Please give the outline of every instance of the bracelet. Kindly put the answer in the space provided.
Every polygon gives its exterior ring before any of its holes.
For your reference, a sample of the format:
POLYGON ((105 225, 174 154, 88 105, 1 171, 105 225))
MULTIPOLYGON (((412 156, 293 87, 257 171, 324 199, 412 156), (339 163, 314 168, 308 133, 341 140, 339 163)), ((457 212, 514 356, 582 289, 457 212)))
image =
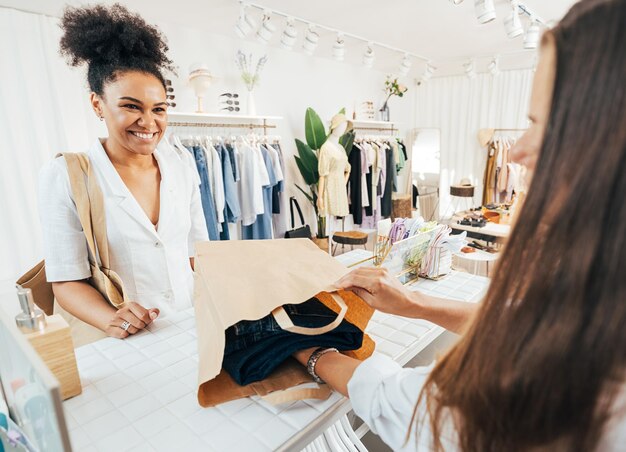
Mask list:
POLYGON ((317 348, 311 355, 308 360, 307 365, 307 371, 313 378, 316 383, 321 384, 325 382, 315 373, 315 367, 318 360, 321 356, 329 352, 338 352, 337 348, 317 348))

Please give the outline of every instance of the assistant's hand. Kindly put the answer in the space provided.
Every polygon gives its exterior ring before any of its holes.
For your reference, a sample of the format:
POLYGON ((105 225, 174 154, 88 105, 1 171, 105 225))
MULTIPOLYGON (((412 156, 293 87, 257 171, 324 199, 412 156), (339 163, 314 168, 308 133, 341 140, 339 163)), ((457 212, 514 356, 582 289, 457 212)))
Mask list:
POLYGON ((134 302, 127 302, 122 308, 117 311, 106 327, 105 331, 109 336, 117 338, 125 338, 143 329, 159 316, 160 311, 156 308, 147 309, 134 302), (125 320, 131 324, 126 331, 121 327, 125 320))
POLYGON ((375 309, 387 313, 409 317, 416 317, 416 312, 419 307, 414 300, 414 293, 405 288, 401 283, 384 268, 358 268, 348 274, 335 283, 338 288, 352 291, 375 309))

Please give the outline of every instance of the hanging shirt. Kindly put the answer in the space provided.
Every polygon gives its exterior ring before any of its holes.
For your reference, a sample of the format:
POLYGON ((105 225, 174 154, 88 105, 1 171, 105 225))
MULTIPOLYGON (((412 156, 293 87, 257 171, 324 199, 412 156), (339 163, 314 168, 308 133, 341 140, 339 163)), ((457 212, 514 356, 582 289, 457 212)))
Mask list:
POLYGON ((350 200, 349 211, 353 216, 354 224, 360 225, 362 221, 363 206, 362 201, 362 185, 361 180, 362 166, 360 149, 354 145, 349 156, 350 172, 348 184, 350 193, 350 200))
POLYGON ((242 239, 253 239, 257 240, 262 239, 272 239, 272 215, 271 211, 272 195, 272 188, 277 182, 272 163, 269 151, 264 147, 259 147, 258 150, 263 160, 262 164, 266 170, 267 177, 265 185, 262 187, 263 191, 262 193, 264 206, 264 212, 256 216, 256 221, 250 225, 242 227, 242 239))
MULTIPOLYGON (((195 243, 208 239, 203 213, 200 193, 191 168, 170 151, 160 146, 153 154, 158 164, 161 177, 160 188, 160 207, 158 229, 153 225, 112 164, 101 143, 98 139, 88 152, 91 167, 102 191, 111 269, 119 275, 124 284, 125 296, 147 308, 157 307, 165 314, 192 307, 193 275, 189 260, 195 253, 195 243)), ((39 209, 43 234, 43 244, 47 281, 52 282, 85 280, 91 276, 88 258, 88 248, 71 190, 65 158, 57 158, 47 163, 41 170, 39 180, 39 209)))
POLYGON ((284 179, 281 158, 276 147, 268 145, 264 146, 269 152, 271 159, 272 165, 276 179, 277 183, 273 186, 272 191, 272 206, 271 210, 273 214, 280 214, 280 195, 284 190, 284 179))
POLYGON ((212 159, 214 196, 217 219, 219 225, 221 226, 224 221, 225 196, 224 189, 224 184, 222 167, 222 163, 219 154, 214 146, 210 146, 208 150, 211 152, 212 159))
POLYGON ((207 155, 203 148, 199 146, 193 146, 186 149, 194 156, 198 173, 200 177, 200 192, 205 221, 210 240, 219 240, 219 230, 215 208, 214 199, 211 189, 210 176, 207 163, 207 155))
POLYGON ((256 221, 257 215, 264 214, 263 187, 269 185, 269 176, 259 149, 244 142, 239 148, 240 154, 240 172, 241 176, 240 191, 242 226, 248 226, 252 224, 256 221))

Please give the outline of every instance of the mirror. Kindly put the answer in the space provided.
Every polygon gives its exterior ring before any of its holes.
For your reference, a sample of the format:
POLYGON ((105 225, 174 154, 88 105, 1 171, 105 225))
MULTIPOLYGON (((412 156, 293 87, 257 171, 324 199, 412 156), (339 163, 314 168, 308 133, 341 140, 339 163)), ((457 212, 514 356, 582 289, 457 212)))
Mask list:
POLYGON ((440 165, 440 129, 432 128, 418 128, 414 130, 414 138, 411 152, 412 170, 413 194, 413 206, 419 209, 420 214, 428 221, 439 219, 438 207, 439 201, 440 165))

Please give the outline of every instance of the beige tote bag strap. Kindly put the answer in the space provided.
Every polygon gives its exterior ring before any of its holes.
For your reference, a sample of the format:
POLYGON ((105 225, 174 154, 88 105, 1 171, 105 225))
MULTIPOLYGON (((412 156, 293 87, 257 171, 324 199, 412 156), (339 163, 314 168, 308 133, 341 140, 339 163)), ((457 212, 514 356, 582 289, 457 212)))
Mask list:
POLYGON ((344 318, 348 308, 346 304, 340 296, 336 293, 332 293, 331 296, 340 308, 340 311, 334 321, 325 326, 314 328, 295 326, 290 318, 282 306, 280 306, 272 311, 273 316, 278 324, 283 330, 302 335, 320 335, 329 332, 338 327, 344 318))
POLYGON ((276 391, 261 397, 265 401, 273 405, 277 405, 290 402, 308 399, 313 399, 324 400, 328 398, 332 392, 329 386, 324 383, 317 388, 291 388, 284 390, 276 391))
POLYGON ((99 257, 101 266, 105 271, 110 269, 109 251, 106 231, 105 212, 102 193, 98 185, 87 155, 83 153, 69 153, 64 154, 68 167, 68 172, 70 176, 70 182, 82 225, 93 256, 99 257), (94 247, 94 238, 98 253, 96 255, 94 247), (85 173, 87 177, 87 187, 84 178, 85 173))
POLYGON ((90 202, 84 178, 85 172, 84 172, 80 161, 76 154, 72 153, 63 153, 56 156, 63 156, 66 160, 68 172, 72 194, 77 208, 78 216, 92 256, 96 259, 97 254, 95 245, 90 212, 90 202))

